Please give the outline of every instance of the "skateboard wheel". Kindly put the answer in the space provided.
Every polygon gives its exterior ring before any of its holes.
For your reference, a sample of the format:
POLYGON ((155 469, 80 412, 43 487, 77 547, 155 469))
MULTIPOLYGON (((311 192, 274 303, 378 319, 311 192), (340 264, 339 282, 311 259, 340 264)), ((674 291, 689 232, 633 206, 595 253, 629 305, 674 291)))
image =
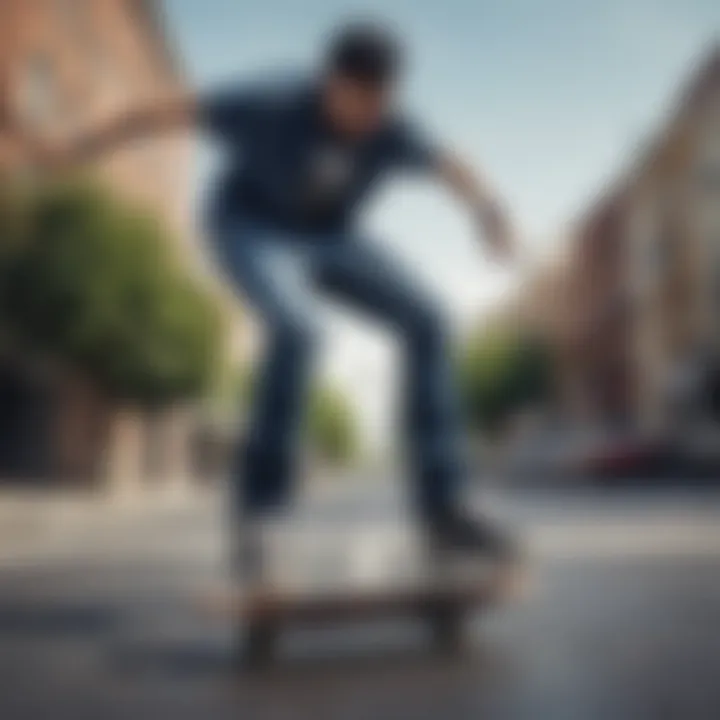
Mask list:
POLYGON ((440 653, 453 655, 462 651, 464 647, 464 613, 458 608, 450 605, 433 608, 430 615, 430 619, 432 634, 432 641, 434 649, 440 653))
POLYGON ((273 659, 277 642, 278 630, 274 624, 267 622, 253 622, 247 627, 241 640, 239 658, 241 667, 250 670, 261 668, 269 664, 273 659))

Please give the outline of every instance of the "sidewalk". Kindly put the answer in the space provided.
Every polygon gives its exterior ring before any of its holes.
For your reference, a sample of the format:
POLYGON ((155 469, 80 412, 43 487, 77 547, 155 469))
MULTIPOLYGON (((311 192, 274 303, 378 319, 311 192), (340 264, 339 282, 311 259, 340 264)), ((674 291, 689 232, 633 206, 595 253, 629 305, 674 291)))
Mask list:
POLYGON ((206 488, 151 488, 143 492, 126 495, 104 492, 64 490, 0 490, 0 562, 31 557, 35 551, 51 546, 55 542, 68 543, 81 536, 98 529, 110 529, 131 519, 135 522, 161 517, 166 513, 174 513, 210 502, 214 492, 206 488))

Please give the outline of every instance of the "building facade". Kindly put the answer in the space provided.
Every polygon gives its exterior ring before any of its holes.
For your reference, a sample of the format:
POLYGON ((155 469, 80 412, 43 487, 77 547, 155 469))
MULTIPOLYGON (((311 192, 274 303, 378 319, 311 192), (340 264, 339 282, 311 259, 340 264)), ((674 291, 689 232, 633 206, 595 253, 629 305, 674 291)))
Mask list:
MULTIPOLYGON (((4 0, 0 5, 0 169, 11 176, 31 169, 17 140, 17 129, 59 141, 98 124, 120 112, 176 92, 183 86, 183 76, 164 32, 158 4, 149 0, 4 0)), ((103 476, 120 483, 126 478, 137 480, 149 474, 180 474, 182 412, 168 417, 140 418, 133 412, 110 407, 86 379, 49 368, 38 368, 26 357, 3 357, 0 382, 0 477, 50 477, 92 482, 103 476)), ((191 195, 190 168, 192 145, 188 134, 176 133, 119 148, 97 159, 93 170, 117 192, 158 214, 189 253, 197 251, 190 229, 191 195)))
MULTIPOLYGON (((182 74, 163 34, 157 3, 133 0, 4 0, 1 8, 3 41, 1 95, 3 147, 3 163, 21 166, 23 161, 21 150, 13 146, 12 126, 22 126, 34 133, 59 140, 95 126, 123 111, 176 92, 183 84, 182 74)), ((189 167, 191 146, 186 133, 154 138, 117 149, 98 160, 97 169, 115 188, 160 213, 180 235, 187 235, 190 203, 189 167)))
POLYGON ((698 383, 692 380, 720 358, 720 156, 720 47, 716 47, 695 73, 663 131, 628 172, 583 217, 575 230, 570 267, 573 320, 566 350, 570 359, 567 385, 573 388, 574 410, 591 420, 607 424, 623 422, 648 430, 666 428, 679 419, 678 406, 698 383))

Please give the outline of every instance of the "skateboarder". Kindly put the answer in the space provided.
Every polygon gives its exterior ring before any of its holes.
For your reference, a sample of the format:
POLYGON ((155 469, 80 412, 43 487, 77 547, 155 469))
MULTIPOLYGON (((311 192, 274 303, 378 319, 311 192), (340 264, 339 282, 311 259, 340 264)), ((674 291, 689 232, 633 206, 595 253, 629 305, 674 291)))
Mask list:
POLYGON ((336 32, 319 67, 310 77, 242 83, 207 97, 179 98, 130 114, 75 144, 74 152, 89 154, 133 136, 196 124, 220 142, 228 165, 216 188, 208 217, 213 248, 236 289, 264 322, 268 335, 267 354, 261 368, 249 429, 239 452, 235 478, 238 505, 243 509, 241 571, 248 581, 262 576, 262 527, 287 505, 298 469, 297 455, 303 409, 320 331, 317 301, 327 298, 352 304, 386 324, 403 341, 405 358, 404 424, 408 462, 418 512, 433 548, 482 553, 501 560, 512 555, 515 545, 486 519, 471 518, 459 501, 459 490, 467 472, 453 381, 446 323, 432 300, 409 273, 381 247, 368 240, 357 227, 358 214, 371 191, 394 170, 429 174, 450 188, 465 203, 488 247, 502 259, 512 254, 510 227, 501 205, 489 187, 474 176, 462 161, 431 141, 395 106, 404 63, 400 42, 384 28, 370 24, 353 24, 336 32))

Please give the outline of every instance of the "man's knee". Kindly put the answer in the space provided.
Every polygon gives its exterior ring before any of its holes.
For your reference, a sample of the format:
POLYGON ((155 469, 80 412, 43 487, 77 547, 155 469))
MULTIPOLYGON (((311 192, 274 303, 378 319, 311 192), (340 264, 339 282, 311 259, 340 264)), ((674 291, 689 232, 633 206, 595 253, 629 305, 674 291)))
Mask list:
POLYGON ((313 352, 318 342, 319 332, 315 324, 310 320, 303 317, 287 317, 280 319, 273 324, 271 331, 275 345, 290 357, 307 356, 313 352))
POLYGON ((448 323, 444 315, 436 305, 428 302, 415 304, 407 318, 405 325, 405 330, 411 344, 419 351, 428 351, 444 347, 447 341, 448 323))

